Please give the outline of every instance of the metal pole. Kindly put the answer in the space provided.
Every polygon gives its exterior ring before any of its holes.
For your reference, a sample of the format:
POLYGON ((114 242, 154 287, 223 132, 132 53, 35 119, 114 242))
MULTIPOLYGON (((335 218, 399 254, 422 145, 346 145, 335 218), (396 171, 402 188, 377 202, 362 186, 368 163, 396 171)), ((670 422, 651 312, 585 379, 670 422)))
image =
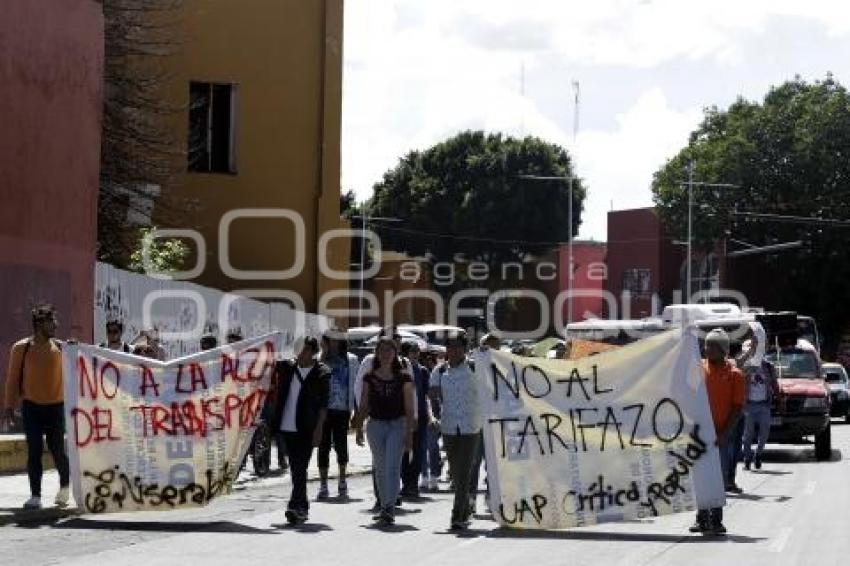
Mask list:
POLYGON ((365 250, 366 246, 365 241, 365 237, 367 217, 365 206, 363 202, 361 212, 361 235, 360 258, 360 270, 359 285, 360 293, 358 307, 358 326, 363 327, 363 302, 364 282, 365 260, 365 250))
MULTIPOLYGON (((570 324, 573 319, 573 299, 572 295, 574 267, 573 263, 573 182, 575 175, 575 159, 573 160, 569 177, 568 214, 569 222, 568 245, 568 274, 567 323, 570 324)), ((573 132, 573 151, 574 159, 576 154, 575 150, 579 120, 579 81, 572 81, 572 85, 574 92, 574 109, 573 132)))
POLYGON ((692 231, 693 187, 693 173, 694 163, 690 160, 688 168, 688 225, 686 278, 687 280, 685 298, 686 303, 690 302, 691 293, 692 271, 692 231))

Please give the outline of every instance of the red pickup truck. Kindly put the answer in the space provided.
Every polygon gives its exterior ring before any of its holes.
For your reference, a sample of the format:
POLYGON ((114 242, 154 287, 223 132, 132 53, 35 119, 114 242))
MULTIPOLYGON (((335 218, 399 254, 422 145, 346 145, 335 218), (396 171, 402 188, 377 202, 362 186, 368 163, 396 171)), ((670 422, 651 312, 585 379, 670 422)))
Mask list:
POLYGON ((830 390, 823 377, 820 359, 816 349, 807 341, 800 339, 793 344, 771 349, 766 355, 766 360, 774 365, 781 393, 772 410, 772 421, 769 442, 799 442, 808 437, 814 437, 816 459, 822 461, 831 458, 830 390))

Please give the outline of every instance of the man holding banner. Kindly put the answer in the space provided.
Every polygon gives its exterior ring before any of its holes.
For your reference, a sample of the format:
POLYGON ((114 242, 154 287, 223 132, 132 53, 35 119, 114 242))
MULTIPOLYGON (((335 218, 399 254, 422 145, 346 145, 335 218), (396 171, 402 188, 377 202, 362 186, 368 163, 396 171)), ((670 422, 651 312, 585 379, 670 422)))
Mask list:
MULTIPOLYGON (((743 373, 732 364, 728 357, 731 340, 723 329, 714 329, 705 338, 705 349, 706 359, 702 362, 708 396, 720 454, 721 471, 724 483, 729 476, 731 470, 736 464, 734 444, 737 440, 736 427, 743 411, 746 400, 746 382, 743 373)), ((696 522, 691 528, 691 532, 700 532, 714 534, 726 534, 726 529, 723 523, 723 511, 722 507, 700 508, 696 522)))
POLYGON ((286 513, 287 520, 293 524, 303 523, 308 519, 309 503, 307 496, 307 471, 314 447, 318 447, 322 440, 322 432, 327 413, 330 383, 330 369, 315 358, 320 353, 317 338, 307 337, 296 344, 296 360, 278 362, 276 366, 276 394, 272 425, 282 432, 287 451, 292 483, 292 490, 286 513))

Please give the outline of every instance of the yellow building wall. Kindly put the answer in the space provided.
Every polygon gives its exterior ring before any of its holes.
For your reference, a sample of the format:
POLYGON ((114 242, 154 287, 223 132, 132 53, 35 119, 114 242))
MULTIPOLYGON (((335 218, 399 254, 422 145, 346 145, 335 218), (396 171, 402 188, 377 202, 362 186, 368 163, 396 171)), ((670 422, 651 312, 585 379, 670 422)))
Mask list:
MULTIPOLYGON (((342 226, 339 215, 340 144, 343 38, 342 0, 186 0, 178 17, 181 46, 168 60, 169 98, 179 108, 170 121, 179 148, 186 152, 189 126, 188 111, 190 81, 238 84, 236 120, 236 174, 212 174, 188 172, 186 155, 179 156, 182 173, 163 191, 156 215, 159 227, 190 228, 200 231, 207 244, 206 269, 194 282, 224 290, 253 288, 293 290, 301 296, 307 309, 315 312, 320 292, 347 285, 347 281, 328 281, 318 274, 316 244, 322 232, 342 226), (305 228, 304 268, 291 280, 238 280, 227 276, 220 267, 219 222, 228 211, 247 208, 290 209, 301 215, 305 228)), ((292 224, 282 219, 244 219, 233 222, 227 244, 234 268, 255 270, 283 270, 293 265, 296 254, 292 224)), ((348 263, 349 241, 335 240, 329 262, 342 270, 348 263)))

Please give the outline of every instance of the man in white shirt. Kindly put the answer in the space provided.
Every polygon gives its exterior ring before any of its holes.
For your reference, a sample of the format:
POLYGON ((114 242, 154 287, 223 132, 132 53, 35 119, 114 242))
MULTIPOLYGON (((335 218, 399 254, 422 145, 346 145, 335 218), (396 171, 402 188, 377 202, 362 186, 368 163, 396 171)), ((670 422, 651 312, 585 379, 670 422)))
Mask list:
POLYGON ((446 343, 447 363, 436 367, 431 374, 430 383, 432 395, 436 395, 441 401, 441 431, 455 488, 455 493, 451 521, 451 530, 459 530, 468 527, 471 515, 471 504, 477 491, 477 485, 471 485, 473 477, 477 477, 473 466, 481 461, 477 459, 483 420, 479 397, 479 382, 466 361, 467 339, 462 333, 447 337, 446 343))
POLYGON ((292 479, 292 490, 286 513, 287 520, 291 523, 303 523, 308 519, 309 505, 307 497, 307 470, 313 451, 321 442, 323 425, 327 414, 329 392, 330 370, 326 365, 316 360, 319 349, 318 341, 311 336, 296 344, 297 359, 280 362, 276 365, 275 377, 274 410, 271 423, 281 431, 286 447, 292 479))

